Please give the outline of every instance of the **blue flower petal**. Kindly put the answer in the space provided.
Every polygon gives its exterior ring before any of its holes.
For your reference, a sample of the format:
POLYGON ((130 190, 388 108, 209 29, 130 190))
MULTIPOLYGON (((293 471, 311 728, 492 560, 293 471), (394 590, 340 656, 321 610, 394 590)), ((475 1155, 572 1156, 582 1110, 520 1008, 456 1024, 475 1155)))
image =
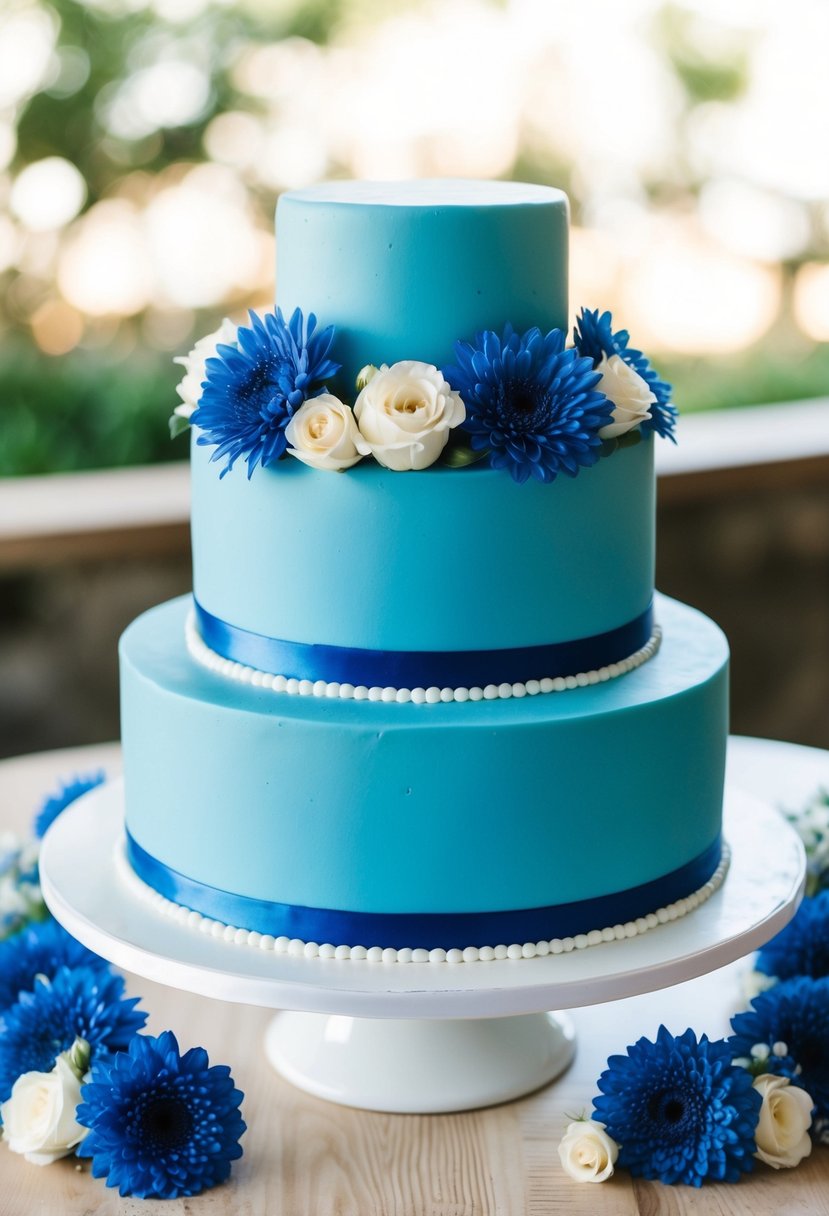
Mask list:
POLYGON ((250 327, 238 327, 237 346, 219 344, 216 357, 206 360, 206 376, 198 406, 190 420, 201 432, 198 443, 216 447, 211 459, 215 461, 228 460, 220 475, 224 476, 239 458, 246 458, 249 477, 260 463, 264 468, 278 461, 287 447, 283 431, 301 403, 325 390, 325 381, 340 369, 329 356, 335 333, 333 326, 318 331, 313 313, 304 319, 301 310, 295 309, 287 323, 279 309, 263 318, 250 312, 250 327))
POLYGON ((662 1025, 655 1043, 643 1037, 627 1049, 627 1054, 612 1056, 597 1085, 602 1094, 594 1100, 594 1116, 606 1125, 608 1134, 620 1144, 619 1165, 628 1168, 634 1176, 698 1186, 706 1179, 734 1181, 754 1167, 754 1133, 762 1100, 753 1087, 750 1073, 731 1064, 733 1053, 726 1040, 711 1042, 703 1035, 698 1041, 692 1029, 675 1038, 662 1025))
POLYGON ((612 331, 612 315, 608 310, 601 314, 596 310, 582 309, 573 332, 574 345, 581 355, 590 359, 596 367, 604 356, 618 355, 644 379, 657 399, 650 407, 651 417, 640 424, 642 433, 654 432, 675 442, 675 429, 678 412, 671 402, 671 385, 661 379, 642 351, 629 347, 629 334, 627 330, 612 331))
POLYGON ((490 466, 507 469, 519 484, 531 475, 543 481, 552 481, 560 471, 573 476, 581 466, 594 463, 591 449, 599 446, 598 430, 611 421, 612 408, 605 395, 595 389, 599 379, 592 361, 565 347, 565 335, 560 329, 544 334, 535 326, 520 336, 507 324, 501 336, 490 330, 477 334, 473 345, 463 340, 455 344, 456 365, 442 369, 447 381, 459 392, 467 411, 463 428, 473 436, 473 447, 490 449, 490 466))
POLYGON ((238 1140, 247 1128, 238 1109, 244 1095, 236 1088, 227 1066, 210 1066, 204 1048, 194 1048, 181 1055, 174 1035, 167 1031, 157 1037, 135 1036, 127 1051, 118 1054, 112 1061, 93 1066, 92 1078, 81 1090, 83 1102, 77 1109, 77 1121, 91 1130, 77 1151, 80 1156, 92 1158, 92 1175, 106 1178, 107 1186, 118 1188, 121 1195, 142 1198, 173 1198, 196 1195, 228 1178, 232 1162, 243 1154, 238 1140))
POLYGON ((77 941, 54 918, 26 927, 0 944, 0 1014, 18 1001, 21 992, 33 990, 38 975, 53 979, 61 967, 74 968, 83 967, 106 971, 108 964, 77 941))
POLYGON ((31 992, 22 992, 17 1003, 3 1012, 0 1040, 0 1101, 6 1101, 17 1077, 28 1071, 49 1071, 53 1067, 56 1056, 71 1047, 76 1037, 84 1038, 91 1046, 93 1063, 102 1055, 124 1049, 146 1021, 146 1013, 134 1010, 138 998, 122 999, 124 982, 122 977, 97 968, 79 967, 72 970, 62 965, 52 980, 37 978, 31 992))
POLYGON ((37 838, 42 838, 48 828, 69 805, 84 794, 103 783, 106 779, 103 769, 87 775, 77 775, 65 782, 61 782, 57 792, 47 797, 43 802, 35 818, 34 831, 37 838))
POLYGON ((817 1120, 829 1120, 829 978, 814 979, 799 977, 781 982, 754 998, 751 1008, 734 1016, 731 1023, 733 1034, 728 1043, 734 1057, 749 1056, 753 1045, 766 1044, 771 1049, 775 1043, 785 1043, 789 1054, 781 1056, 771 1052, 765 1064, 768 1072, 788 1076, 807 1091, 815 1103, 817 1120))

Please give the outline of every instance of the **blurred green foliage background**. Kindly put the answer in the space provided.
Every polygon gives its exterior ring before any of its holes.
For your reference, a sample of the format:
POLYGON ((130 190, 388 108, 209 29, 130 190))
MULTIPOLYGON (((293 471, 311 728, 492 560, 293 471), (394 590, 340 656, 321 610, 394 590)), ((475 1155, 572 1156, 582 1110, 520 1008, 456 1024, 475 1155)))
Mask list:
POLYGON ((790 0, 776 17, 767 6, 645 0, 614 7, 595 0, 568 7, 545 0, 423 0, 410 3, 324 0, 4 0, 0 28, 0 475, 182 459, 184 442, 170 443, 166 425, 178 376, 170 361, 226 315, 269 304, 273 290, 272 211, 278 191, 330 176, 499 176, 547 182, 567 188, 573 204, 573 304, 610 306, 675 386, 679 408, 708 408, 822 395, 829 384, 829 86, 823 50, 829 41, 829 7, 817 0, 790 0))

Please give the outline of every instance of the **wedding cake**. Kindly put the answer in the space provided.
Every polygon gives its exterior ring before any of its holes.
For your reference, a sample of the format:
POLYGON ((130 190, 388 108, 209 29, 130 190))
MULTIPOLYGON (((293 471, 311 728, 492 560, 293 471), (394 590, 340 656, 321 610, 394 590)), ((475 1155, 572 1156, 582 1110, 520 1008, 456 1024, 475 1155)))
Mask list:
POLYGON ((727 643, 717 627, 697 611, 654 593, 654 442, 672 436, 675 415, 667 386, 606 312, 583 310, 568 340, 567 197, 552 188, 503 182, 420 181, 408 183, 337 182, 282 195, 277 212, 277 311, 205 338, 187 359, 177 423, 192 428, 193 595, 161 605, 135 620, 121 640, 121 670, 127 859, 138 880, 195 928, 246 946, 350 959, 461 961, 562 951, 636 934, 697 906, 725 870, 721 826, 727 711, 727 643))

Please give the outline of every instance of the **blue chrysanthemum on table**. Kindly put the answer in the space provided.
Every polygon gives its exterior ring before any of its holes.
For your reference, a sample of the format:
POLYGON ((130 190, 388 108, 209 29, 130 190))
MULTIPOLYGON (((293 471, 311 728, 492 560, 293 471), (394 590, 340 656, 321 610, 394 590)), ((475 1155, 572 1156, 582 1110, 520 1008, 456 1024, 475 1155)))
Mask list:
POLYGON ((582 309, 573 332, 574 345, 580 354, 590 359, 595 368, 604 356, 619 355, 647 384, 657 400, 650 406, 650 417, 639 424, 643 433, 654 432, 675 442, 675 429, 678 412, 671 402, 672 387, 658 375, 643 352, 629 346, 630 336, 627 330, 612 331, 612 314, 608 311, 599 314, 598 310, 582 309))
POLYGON ((36 816, 34 823, 34 830, 37 837, 42 838, 49 827, 67 807, 83 795, 103 783, 106 779, 105 773, 101 770, 87 775, 78 775, 60 784, 59 790, 45 798, 36 816))
POLYGON ((37 975, 52 980, 62 966, 71 969, 81 967, 108 971, 108 964, 77 941, 54 918, 27 927, 0 944, 0 1014, 17 1002, 21 992, 33 990, 37 975))
POLYGON ((165 1199, 195 1195, 228 1179, 232 1161, 243 1155, 239 1140, 246 1128, 238 1108, 244 1095, 236 1088, 227 1066, 210 1066, 204 1048, 194 1048, 181 1055, 175 1036, 169 1030, 156 1038, 142 1035, 133 1039, 128 1051, 93 1067, 91 1081, 82 1087, 83 1102, 77 1109, 77 1121, 91 1130, 78 1150, 80 1156, 92 1158, 92 1175, 106 1178, 107 1187, 118 1187, 122 1196, 165 1199))
POLYGON ((764 1066, 767 1072, 787 1076, 804 1087, 814 1101, 816 1110, 815 1119, 822 1121, 829 1119, 829 978, 815 980, 802 977, 783 981, 755 997, 750 1009, 736 1014, 731 1021, 733 1035, 727 1042, 734 1058, 751 1056, 752 1048, 761 1044, 770 1048, 764 1066), (785 1054, 779 1045, 786 1046, 785 1054))
POLYGON ((829 890, 824 890, 812 898, 804 899, 795 916, 789 924, 759 951, 755 963, 756 970, 781 980, 802 976, 818 979, 829 976, 829 890))
POLYGON ((334 326, 317 331, 315 315, 309 314, 307 321, 298 308, 286 322, 280 309, 261 317, 251 311, 251 326, 238 328, 235 345, 218 344, 216 357, 207 360, 200 402, 191 417, 191 424, 200 429, 199 444, 216 446, 212 460, 228 459, 221 476, 228 472, 239 457, 246 457, 249 477, 259 463, 265 467, 277 461, 287 449, 285 427, 302 403, 325 390, 325 381, 340 369, 329 356, 334 337, 334 326))
POLYGON ((734 1181, 754 1167, 755 1132, 762 1100, 752 1086, 752 1076, 744 1069, 732 1066, 732 1050, 724 1040, 712 1041, 689 1030, 675 1038, 662 1025, 654 1042, 644 1038, 628 1048, 626 1055, 612 1056, 597 1083, 602 1095, 594 1100, 595 1118, 605 1124, 607 1133, 621 1145, 618 1163, 635 1175, 669 1184, 681 1183, 699 1186, 705 1180, 734 1181))
POLYGON ((456 365, 442 369, 447 381, 460 395, 467 410, 463 427, 471 436, 471 447, 477 451, 488 451, 491 466, 507 469, 519 484, 531 477, 550 483, 561 472, 575 477, 581 467, 597 463, 601 442, 597 431, 611 420, 612 407, 603 393, 594 390, 599 378, 590 361, 565 346, 565 335, 558 329, 544 335, 537 327, 519 335, 507 324, 501 336, 489 330, 478 334, 473 343, 462 341, 455 343, 456 365))
POLYGON ((0 1101, 6 1101, 17 1077, 28 1071, 51 1071, 57 1056, 72 1047, 76 1038, 86 1039, 90 1047, 93 1063, 98 1056, 125 1049, 146 1020, 146 1013, 134 1010, 138 998, 123 999, 124 983, 122 977, 99 969, 61 967, 51 981, 38 978, 32 991, 22 993, 17 1003, 3 1012, 0 1039, 0 1101))

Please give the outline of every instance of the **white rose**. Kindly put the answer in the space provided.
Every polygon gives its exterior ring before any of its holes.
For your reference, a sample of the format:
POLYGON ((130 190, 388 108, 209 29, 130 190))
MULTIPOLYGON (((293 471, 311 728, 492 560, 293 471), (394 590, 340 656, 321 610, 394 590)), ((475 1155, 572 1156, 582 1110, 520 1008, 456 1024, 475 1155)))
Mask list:
POLYGON ((359 393, 354 409, 361 433, 378 463, 397 471, 423 469, 434 463, 447 443, 450 429, 462 423, 467 413, 459 394, 452 389, 435 366, 417 361, 407 360, 379 367, 359 393))
POLYGON ((306 401, 293 415, 285 430, 289 453, 305 463, 319 469, 343 470, 352 466, 371 450, 361 435, 352 410, 331 394, 326 393, 306 401))
POLYGON ((23 1154, 28 1161, 40 1165, 48 1164, 69 1154, 86 1136, 88 1129, 77 1123, 74 1112, 81 1101, 80 1088, 81 1082, 69 1062, 69 1052, 57 1057, 52 1073, 32 1072, 21 1075, 14 1084, 10 1098, 0 1106, 0 1117, 3 1123, 3 1136, 12 1151, 23 1154))
POLYGON ((603 1182, 612 1175, 619 1152, 619 1146, 606 1132, 603 1124, 592 1120, 579 1120, 569 1124, 558 1148, 560 1159, 565 1170, 574 1180, 582 1182, 603 1182))
POLYGON ((770 1074, 763 1074, 754 1079, 753 1086, 761 1095, 763 1101, 755 1134, 757 1149, 756 1158, 777 1169, 795 1166, 811 1152, 812 1144, 809 1134, 812 1118, 813 1101, 804 1090, 790 1084, 789 1078, 770 1074))
POLYGON ((202 385, 206 377, 206 363, 209 358, 216 357, 218 344, 236 345, 237 337, 237 326, 226 317, 218 330, 200 339, 188 355, 176 357, 173 361, 185 367, 185 375, 175 389, 183 401, 173 409, 174 414, 188 419, 199 403, 202 391, 202 385))
POLYGON ((595 389, 604 393, 613 406, 613 422, 601 428, 598 433, 601 438, 605 439, 618 437, 651 417, 650 406, 658 400, 643 378, 618 355, 608 356, 604 355, 596 369, 602 375, 595 389))

